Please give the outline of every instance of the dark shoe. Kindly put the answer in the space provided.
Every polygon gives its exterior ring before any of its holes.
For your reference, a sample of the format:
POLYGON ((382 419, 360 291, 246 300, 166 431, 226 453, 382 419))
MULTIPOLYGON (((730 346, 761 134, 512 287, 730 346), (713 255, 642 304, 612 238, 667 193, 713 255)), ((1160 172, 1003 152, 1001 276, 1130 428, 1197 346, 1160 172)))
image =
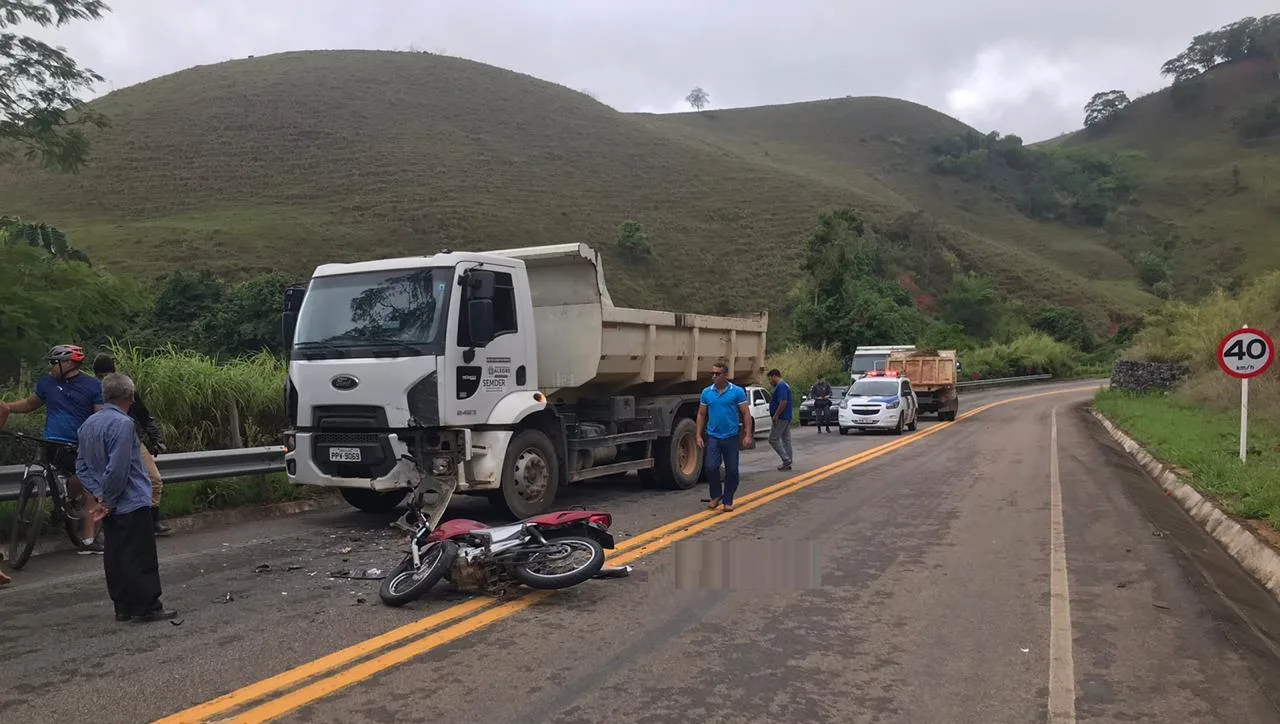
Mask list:
POLYGON ((83 555, 100 555, 104 553, 104 544, 98 541, 87 544, 81 543, 78 554, 83 555))
POLYGON ((115 615, 115 620, 118 622, 126 622, 132 620, 134 617, 127 613, 121 613, 117 612, 115 615))
POLYGON ((777 469, 780 471, 788 471, 792 469, 791 463, 782 463, 777 469))
POLYGON ((175 619, 178 611, 159 608, 151 611, 145 614, 133 617, 133 622, 152 622, 175 619))

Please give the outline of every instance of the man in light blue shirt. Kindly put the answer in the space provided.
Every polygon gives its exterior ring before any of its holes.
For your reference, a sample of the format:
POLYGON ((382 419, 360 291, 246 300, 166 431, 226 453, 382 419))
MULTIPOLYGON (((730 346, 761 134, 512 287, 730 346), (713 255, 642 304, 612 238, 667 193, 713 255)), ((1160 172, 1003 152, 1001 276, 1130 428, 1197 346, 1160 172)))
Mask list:
POLYGON ((153 621, 173 619, 177 612, 165 609, 160 601, 161 591, 154 527, 151 515, 152 482, 141 455, 141 442, 132 419, 128 413, 134 398, 134 384, 127 375, 111 374, 102 379, 103 409, 89 417, 78 430, 77 472, 84 486, 100 506, 94 517, 104 517, 104 571, 109 594, 114 604, 117 621, 153 621))
POLYGON ((734 498, 739 482, 739 451, 750 447, 753 431, 745 389, 728 381, 728 366, 718 362, 712 368, 713 384, 703 390, 697 415, 697 428, 696 441, 699 448, 705 448, 705 469, 710 486, 710 509, 715 510, 723 504, 724 511, 732 511, 734 498), (720 467, 722 460, 725 468, 725 479, 722 491, 720 477, 720 467))

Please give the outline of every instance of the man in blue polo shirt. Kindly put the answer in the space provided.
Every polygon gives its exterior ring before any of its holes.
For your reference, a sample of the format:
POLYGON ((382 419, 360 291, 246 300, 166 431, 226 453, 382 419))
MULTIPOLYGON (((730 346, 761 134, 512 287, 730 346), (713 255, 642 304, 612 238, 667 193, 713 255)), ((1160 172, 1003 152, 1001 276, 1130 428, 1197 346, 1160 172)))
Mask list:
POLYGON ((769 441, 781 460, 778 470, 786 471, 791 469, 793 456, 790 429, 792 418, 792 394, 790 386, 782 377, 780 370, 775 368, 769 371, 768 376, 773 387, 773 394, 770 400, 770 410, 772 421, 769 441))
POLYGON ((699 448, 705 448, 705 468, 710 486, 710 509, 715 510, 723 504, 724 511, 733 511, 733 501, 739 482, 739 450, 748 448, 752 440, 752 423, 745 389, 728 381, 728 365, 718 362, 712 366, 713 384, 703 390, 697 415, 697 430, 696 441, 699 448), (725 467, 725 479, 722 491, 719 471, 722 460, 725 467))

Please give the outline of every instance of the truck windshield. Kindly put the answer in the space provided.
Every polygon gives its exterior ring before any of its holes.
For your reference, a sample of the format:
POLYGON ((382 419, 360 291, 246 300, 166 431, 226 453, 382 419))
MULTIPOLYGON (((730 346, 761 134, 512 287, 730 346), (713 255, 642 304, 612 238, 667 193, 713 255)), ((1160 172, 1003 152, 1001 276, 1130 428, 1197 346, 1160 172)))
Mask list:
POLYGON ((344 356, 357 353, 358 348, 405 356, 441 354, 443 349, 445 317, 453 274, 453 268, 416 268, 319 277, 311 280, 299 312, 294 347, 309 356, 344 356))
POLYGON ((852 364, 852 372, 859 374, 863 374, 869 371, 879 369, 884 369, 887 359, 887 355, 855 355, 852 364))
POLYGON ((870 396, 874 397, 887 396, 894 396, 898 394, 898 388, 899 384, 897 380, 873 378, 863 378, 856 382, 850 390, 849 396, 870 396))

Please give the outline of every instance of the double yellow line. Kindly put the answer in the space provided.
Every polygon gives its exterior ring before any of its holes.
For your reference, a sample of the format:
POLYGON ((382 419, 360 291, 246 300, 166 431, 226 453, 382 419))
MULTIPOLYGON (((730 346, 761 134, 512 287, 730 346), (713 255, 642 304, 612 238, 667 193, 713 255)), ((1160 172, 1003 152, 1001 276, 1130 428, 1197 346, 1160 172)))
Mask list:
MULTIPOLYGON (((167 724, 208 722, 264 722, 274 719, 516 614, 553 594, 549 591, 536 591, 496 606, 494 599, 478 598, 457 605, 170 716, 160 719, 154 724, 167 724), (264 699, 268 700, 232 716, 225 715, 264 699)), ((625 565, 735 517, 916 442, 996 406, 1039 397, 1083 391, 1091 387, 1074 387, 994 401, 958 416, 955 421, 939 423, 917 433, 871 449, 783 481, 740 498, 733 512, 704 511, 642 533, 618 544, 608 557, 611 565, 625 565)))

